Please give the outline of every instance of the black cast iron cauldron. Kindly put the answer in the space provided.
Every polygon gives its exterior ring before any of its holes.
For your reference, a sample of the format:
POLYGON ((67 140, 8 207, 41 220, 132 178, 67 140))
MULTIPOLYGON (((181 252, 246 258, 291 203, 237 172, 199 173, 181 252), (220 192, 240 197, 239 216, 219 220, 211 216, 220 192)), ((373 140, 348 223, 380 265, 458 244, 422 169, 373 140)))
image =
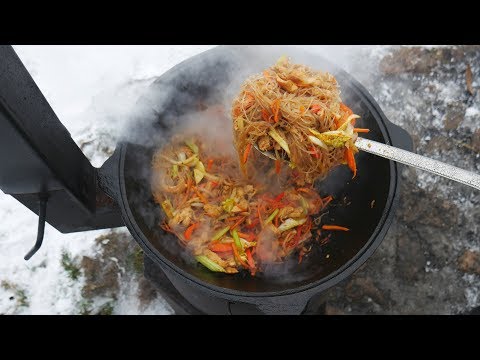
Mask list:
MULTIPOLYGON (((62 161, 42 153, 39 161, 47 164, 53 178, 61 178, 51 189, 45 179, 50 175, 45 175, 28 192, 9 192, 35 212, 40 211, 42 202, 37 203, 38 193, 48 197, 47 209, 54 208, 51 218, 47 210, 46 220, 63 232, 79 231, 88 229, 120 226, 120 217, 150 260, 161 268, 180 293, 201 311, 214 314, 234 313, 301 314, 309 302, 353 273, 370 257, 386 235, 398 201, 399 167, 396 163, 361 152, 357 158, 358 176, 352 181, 350 171, 345 167, 336 168, 327 179, 315 186, 321 194, 332 194, 337 200, 328 215, 330 221, 347 226, 352 230, 348 233, 335 233, 329 243, 320 249, 317 245, 299 266, 293 266, 288 262, 274 274, 262 275, 253 278, 245 274, 231 275, 212 273, 189 259, 173 237, 157 226, 163 215, 150 194, 150 160, 155 147, 175 132, 182 116, 195 111, 199 102, 208 106, 217 103, 219 98, 227 99, 238 90, 241 81, 252 72, 258 72, 272 64, 280 55, 287 54, 295 61, 334 73, 341 87, 343 100, 362 118, 358 125, 372 130, 365 137, 409 150, 413 147, 411 138, 405 131, 389 122, 369 93, 351 76, 320 57, 295 48, 273 47, 221 46, 193 57, 176 66, 160 77, 151 86, 151 90, 140 102, 145 111, 135 124, 135 136, 120 143, 111 158, 99 169, 94 169, 92 180, 87 164, 81 172, 78 166, 67 171, 60 166, 53 167, 62 161), (70 216, 74 213, 85 213, 84 217, 73 221, 70 216), (76 171, 84 183, 77 183, 71 171, 76 171)), ((3 190, 13 187, 9 178, 2 175, 0 184, 3 190)), ((36 133, 23 132, 23 138, 35 143, 36 133)), ((70 150, 79 158, 79 166, 85 162, 76 150, 70 150)), ((4 108, 8 108, 5 98, 0 96, 4 108)), ((32 175, 26 164, 23 171, 32 175)), ((71 143, 63 145, 73 149, 71 143)), ((17 122, 29 123, 25 119, 17 122)))

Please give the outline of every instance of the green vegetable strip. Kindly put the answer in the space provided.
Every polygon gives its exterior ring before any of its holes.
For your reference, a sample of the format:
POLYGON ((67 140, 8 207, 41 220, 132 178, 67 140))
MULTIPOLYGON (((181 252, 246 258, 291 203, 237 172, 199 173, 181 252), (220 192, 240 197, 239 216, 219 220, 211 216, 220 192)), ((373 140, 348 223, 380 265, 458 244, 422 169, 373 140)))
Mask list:
POLYGON ((164 211, 168 218, 172 218, 173 216, 173 207, 170 201, 170 200, 167 199, 161 203, 161 205, 164 211))
POLYGON ((273 220, 277 215, 279 213, 279 209, 277 209, 266 219, 265 224, 266 225, 272 221, 273 221, 273 220))
POLYGON ((176 178, 178 175, 178 165, 176 164, 175 163, 172 167, 172 178, 176 178))
POLYGON ((213 236, 212 241, 215 241, 221 238, 222 237, 229 231, 230 227, 228 226, 219 231, 213 236))
POLYGON ((299 220, 291 219, 293 218, 289 218, 277 228, 281 232, 289 230, 297 226, 302 225, 308 220, 305 218, 299 220))
POLYGON ((239 237, 238 233, 236 229, 234 229, 231 233, 234 240, 236 246, 240 252, 240 254, 243 254, 244 251, 243 246, 239 237))
POLYGON ((268 132, 268 133, 286 152, 289 156, 290 154, 290 152, 288 144, 286 142, 279 134, 276 130, 273 129, 268 132))
POLYGON ((210 270, 214 272, 226 272, 224 268, 219 265, 207 257, 203 255, 200 255, 195 257, 197 261, 201 263, 203 265, 210 270))
POLYGON ((187 140, 186 142, 185 140, 185 144, 196 154, 198 154, 199 153, 199 149, 197 145, 191 141, 187 140))
POLYGON ((227 212, 231 212, 233 208, 236 204, 234 199, 230 198, 229 198, 222 202, 222 208, 227 212))
POLYGON ((304 208, 304 212, 307 216, 309 207, 308 203, 303 196, 300 195, 300 199, 302 204, 303 210, 304 208))

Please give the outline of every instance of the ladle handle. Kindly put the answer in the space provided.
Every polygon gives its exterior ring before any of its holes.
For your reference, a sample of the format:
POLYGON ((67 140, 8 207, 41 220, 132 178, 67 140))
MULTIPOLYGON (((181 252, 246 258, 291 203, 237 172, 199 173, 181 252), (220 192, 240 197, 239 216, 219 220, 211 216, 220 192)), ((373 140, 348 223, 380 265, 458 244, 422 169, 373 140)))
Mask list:
POLYGON ((459 168, 454 166, 407 151, 374 141, 362 138, 357 138, 355 145, 361 150, 376 155, 407 165, 442 176, 447 178, 470 186, 480 191, 480 175, 459 168))

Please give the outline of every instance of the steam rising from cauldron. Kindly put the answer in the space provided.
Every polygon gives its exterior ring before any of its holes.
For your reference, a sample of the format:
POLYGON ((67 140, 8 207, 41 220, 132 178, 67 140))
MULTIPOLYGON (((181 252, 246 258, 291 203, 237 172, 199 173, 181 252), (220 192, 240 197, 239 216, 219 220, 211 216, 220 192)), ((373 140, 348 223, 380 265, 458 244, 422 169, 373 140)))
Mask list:
MULTIPOLYGON (((232 125, 229 115, 232 101, 245 78, 270 66, 283 54, 291 56, 294 62, 302 63, 315 67, 307 56, 293 48, 265 47, 230 47, 223 58, 202 55, 202 72, 196 68, 187 70, 180 75, 168 73, 154 81, 142 94, 135 106, 122 123, 123 130, 120 140, 133 144, 145 149, 145 151, 136 153, 138 163, 143 164, 138 177, 148 183, 150 178, 151 150, 161 147, 168 142, 172 135, 179 133, 195 133, 203 135, 206 141, 212 141, 219 144, 218 151, 236 156, 233 146, 232 125), (212 116, 212 111, 223 109, 225 116, 212 116)), ((264 276, 272 277, 272 281, 288 281, 300 275, 294 270, 297 266, 297 259, 290 259, 281 265, 272 264, 266 267, 264 276)), ((157 205, 138 203, 134 204, 149 228, 159 230, 159 221, 163 214, 157 205)), ((162 242, 162 246, 168 246, 171 252, 177 253, 180 248, 175 238, 170 242, 162 242)), ((150 186, 144 186, 139 190, 142 199, 152 198, 150 186)), ((185 262, 193 263, 192 256, 183 251, 179 254, 185 262)), ((339 185, 345 183, 343 179, 338 181, 339 185)))

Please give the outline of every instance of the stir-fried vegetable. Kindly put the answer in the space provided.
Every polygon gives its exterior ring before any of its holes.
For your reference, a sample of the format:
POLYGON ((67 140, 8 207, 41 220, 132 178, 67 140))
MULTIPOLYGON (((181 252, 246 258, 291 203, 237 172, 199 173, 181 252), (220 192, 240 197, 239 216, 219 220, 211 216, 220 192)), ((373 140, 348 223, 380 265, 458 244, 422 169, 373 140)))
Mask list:
POLYGON ((361 128, 355 128, 352 130, 356 133, 369 133, 370 131, 369 129, 361 128))
POLYGON ((173 216, 173 207, 170 201, 170 200, 167 199, 161 203, 161 205, 164 211, 168 218, 172 218, 173 216))
MULTIPOLYGON (((166 221, 161 225, 164 230, 177 235, 182 245, 195 256, 196 260, 211 271, 233 274, 246 269, 252 276, 261 271, 268 262, 282 262, 294 252, 306 257, 311 246, 305 248, 305 243, 313 239, 312 232, 313 217, 325 208, 332 199, 330 195, 322 199, 312 186, 307 184, 301 187, 290 181, 280 185, 285 175, 293 171, 287 168, 277 172, 276 186, 261 186, 255 183, 250 183, 239 177, 237 172, 228 172, 233 166, 228 157, 218 154, 217 148, 205 153, 205 144, 193 138, 187 142, 179 140, 178 145, 158 154, 152 166, 162 178, 153 182, 153 192, 155 200, 161 205, 166 215, 166 221)), ((276 107, 271 110, 275 119, 276 107)), ((278 111, 279 123, 281 122, 279 107, 278 111)), ((317 150, 319 145, 312 144, 317 150)))
POLYGON ((248 161, 248 157, 251 151, 252 145, 250 142, 249 144, 247 144, 243 157, 243 164, 244 164, 248 161))
POLYGON ((309 140, 314 144, 321 147, 322 148, 326 150, 328 150, 328 146, 321 140, 317 137, 313 136, 309 135, 311 136, 308 136, 309 140))
POLYGON ((207 171, 211 171, 214 163, 213 159, 209 159, 207 165, 207 171))
POLYGON ((271 106, 274 117, 274 121, 276 124, 279 120, 279 112, 281 99, 277 99, 273 101, 272 106, 271 106))
POLYGON ((352 150, 348 148, 346 148, 345 151, 345 155, 346 161, 350 169, 352 170, 353 174, 353 178, 355 178, 357 173, 357 169, 355 160, 354 155, 352 150))
POLYGON ((244 220, 245 222, 246 217, 244 216, 245 217, 241 217, 235 224, 230 227, 231 230, 233 230, 239 226, 244 220))
POLYGON ((275 162, 275 170, 276 174, 280 174, 281 170, 281 160, 279 159, 278 158, 275 162))
POLYGON ((174 179, 178 177, 178 166, 179 165, 175 164, 173 165, 172 166, 172 178, 174 179))
POLYGON ((191 140, 187 140, 186 142, 185 140, 185 144, 196 154, 200 153, 199 152, 199 149, 197 145, 192 141, 191 140))
POLYGON ((323 225, 322 228, 324 230, 345 231, 349 231, 349 229, 345 227, 334 225, 323 225))
POLYGON ((242 257, 237 248, 236 244, 232 243, 231 245, 233 250, 235 260, 244 268, 248 268, 248 266, 245 261, 242 257))
POLYGON ((243 254, 244 251, 242 243, 240 240, 237 230, 233 229, 231 233, 238 251, 241 254, 243 254))
POLYGON ((331 131, 322 133, 318 135, 318 137, 325 145, 330 146, 336 148, 341 148, 345 146, 347 142, 351 140, 351 136, 342 131, 337 130, 335 131, 331 131))
POLYGON ((200 171, 201 170, 195 169, 194 170, 194 177, 196 184, 199 184, 204 177, 205 175, 205 173, 200 171))
POLYGON ((278 214, 280 210, 279 209, 275 209, 277 210, 274 210, 272 214, 265 220, 265 225, 269 224, 278 214))
POLYGON ((278 228, 279 231, 282 232, 292 229, 296 227, 304 224, 307 220, 306 218, 301 219, 297 220, 292 218, 289 218, 285 220, 278 228))
POLYGON ((271 129, 268 133, 280 146, 280 147, 284 149, 286 153, 290 155, 290 151, 289 147, 287 143, 278 133, 275 129, 271 129))
POLYGON ((192 235, 193 231, 199 227, 199 224, 197 223, 190 225, 187 229, 184 234, 185 239, 188 241, 190 240, 192 235))
POLYGON ((232 252, 232 249, 230 244, 228 243, 213 243, 209 245, 209 249, 215 252, 232 252))
POLYGON ((224 211, 228 212, 232 212, 233 209, 236 204, 236 203, 235 199, 231 198, 228 198, 222 202, 222 206, 224 210, 224 211))
POLYGON ((199 262, 210 270, 214 272, 226 272, 224 268, 218 264, 207 257, 203 255, 199 255, 195 257, 198 262, 199 262))
POLYGON ((247 249, 246 252, 247 260, 249 268, 250 267, 252 275, 255 275, 256 269, 255 261, 254 261, 252 253, 250 249, 247 249))
POLYGON ((228 226, 215 233, 216 234, 212 237, 212 241, 214 241, 218 240, 224 236, 230 229, 230 227, 228 226))

